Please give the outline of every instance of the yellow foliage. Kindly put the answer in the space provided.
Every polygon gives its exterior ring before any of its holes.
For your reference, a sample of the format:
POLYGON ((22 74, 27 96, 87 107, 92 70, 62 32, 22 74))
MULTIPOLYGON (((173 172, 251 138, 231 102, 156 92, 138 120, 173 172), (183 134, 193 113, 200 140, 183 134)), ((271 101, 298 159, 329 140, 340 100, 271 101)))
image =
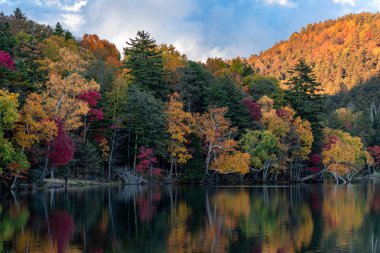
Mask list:
POLYGON ((53 139, 56 135, 58 130, 55 122, 48 113, 46 109, 46 105, 43 97, 36 93, 30 93, 26 99, 25 104, 20 113, 22 115, 20 124, 17 125, 15 137, 16 141, 21 147, 26 148, 31 148, 33 144, 40 141, 47 142, 53 139))
POLYGON ((323 158, 322 163, 326 166, 328 170, 332 172, 340 175, 344 175, 358 169, 362 168, 368 161, 370 156, 367 151, 363 149, 363 144, 360 138, 356 137, 352 137, 349 133, 344 132, 340 130, 334 130, 326 128, 324 130, 325 146, 322 153, 323 158))
POLYGON ((293 154, 294 155, 302 159, 307 159, 311 151, 312 146, 314 139, 310 122, 308 121, 304 121, 299 117, 297 117, 294 121, 293 123, 295 127, 295 131, 296 131, 300 139, 300 148, 294 151, 293 154))
POLYGON ((211 168, 214 170, 224 174, 228 173, 232 173, 247 174, 249 171, 250 160, 251 158, 249 154, 238 151, 236 151, 231 154, 225 153, 223 154, 219 157, 211 164, 211 168))
POLYGON ((192 156, 188 151, 186 147, 188 141, 186 138, 192 131, 191 127, 194 123, 194 119, 191 113, 183 111, 183 104, 180 100, 180 95, 177 93, 173 93, 170 98, 166 112, 168 124, 167 125, 167 131, 170 136, 170 140, 168 150, 172 157, 175 158, 178 163, 182 165, 187 163, 187 162, 192 156))

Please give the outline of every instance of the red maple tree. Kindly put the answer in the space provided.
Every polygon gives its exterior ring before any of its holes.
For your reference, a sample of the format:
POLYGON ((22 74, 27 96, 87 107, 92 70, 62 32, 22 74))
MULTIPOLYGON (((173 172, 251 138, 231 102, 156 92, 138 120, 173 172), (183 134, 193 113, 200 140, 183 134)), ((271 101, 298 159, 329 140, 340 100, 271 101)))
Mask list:
POLYGON ((9 53, 2 50, 0 52, 0 66, 6 68, 8 70, 14 70, 15 66, 15 64, 10 54, 9 53))
POLYGON ((57 125, 58 129, 58 133, 54 140, 52 141, 50 150, 48 156, 53 166, 60 167, 58 166, 63 166, 69 163, 73 158, 74 152, 75 150, 74 145, 72 140, 68 134, 65 130, 61 120, 56 120, 57 125))

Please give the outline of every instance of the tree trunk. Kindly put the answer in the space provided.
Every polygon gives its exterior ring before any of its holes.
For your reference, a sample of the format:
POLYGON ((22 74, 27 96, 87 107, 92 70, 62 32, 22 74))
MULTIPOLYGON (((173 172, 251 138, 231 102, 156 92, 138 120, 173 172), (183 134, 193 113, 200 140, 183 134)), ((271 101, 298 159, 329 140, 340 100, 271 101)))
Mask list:
POLYGON ((133 167, 135 173, 136 171, 136 166, 137 150, 137 144, 138 136, 136 133, 135 137, 135 141, 134 154, 134 162, 133 167))
POLYGON ((49 143, 47 152, 44 164, 44 167, 43 172, 41 176, 41 180, 44 180, 46 175, 47 170, 49 161, 48 155, 50 151, 51 147, 51 144, 49 143))
POLYGON ((111 147, 110 154, 108 164, 108 183, 110 180, 111 175, 112 161, 114 149, 114 144, 116 136, 117 129, 116 131, 115 129, 112 136, 111 147))
POLYGON ((15 175, 14 178, 13 182, 10 188, 11 190, 15 189, 17 183, 17 179, 18 179, 17 175, 15 175))
POLYGON ((169 176, 171 179, 172 175, 174 163, 173 159, 174 160, 173 156, 172 155, 171 158, 170 163, 171 161, 170 167, 170 171, 169 176))
POLYGON ((205 163, 206 171, 206 175, 210 174, 209 173, 209 166, 211 158, 212 147, 211 143, 208 148, 207 156, 206 159, 205 163))

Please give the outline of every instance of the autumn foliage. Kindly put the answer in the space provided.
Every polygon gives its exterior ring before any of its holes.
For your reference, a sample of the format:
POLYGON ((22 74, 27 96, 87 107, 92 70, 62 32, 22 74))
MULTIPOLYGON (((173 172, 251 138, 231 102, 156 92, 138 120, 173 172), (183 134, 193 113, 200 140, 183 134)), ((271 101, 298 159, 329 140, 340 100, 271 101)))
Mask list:
POLYGON ((324 129, 324 146, 322 156, 322 162, 329 172, 340 176, 344 176, 348 174, 355 173, 364 168, 368 163, 372 163, 372 160, 368 152, 364 150, 362 141, 357 137, 353 137, 349 134, 341 130, 324 129))
POLYGON ((167 106, 166 114, 168 123, 167 124, 167 131, 170 136, 170 140, 168 150, 175 162, 181 165, 186 163, 192 156, 187 149, 186 145, 188 144, 187 136, 192 132, 191 125, 195 124, 194 123, 194 119, 191 113, 183 111, 183 104, 180 100, 180 95, 177 93, 175 93, 170 96, 170 100, 167 106))
POLYGON ((156 157, 154 157, 153 149, 142 146, 139 150, 140 154, 136 157, 140 160, 136 167, 136 171, 140 173, 146 173, 144 172, 150 171, 152 176, 153 175, 159 175, 160 173, 160 169, 155 167, 157 165, 158 161, 156 157))
POLYGON ((15 66, 15 64, 10 54, 7 52, 0 50, 0 66, 6 68, 8 70, 14 70, 15 66))
POLYGON ((380 26, 380 15, 372 13, 363 13, 359 14, 350 14, 335 20, 329 20, 313 24, 309 24, 298 32, 293 33, 288 40, 279 42, 271 48, 257 55, 252 55, 248 60, 254 69, 258 69, 260 73, 269 76, 274 76, 284 82, 288 77, 288 70, 297 63, 298 59, 304 58, 308 64, 314 66, 317 81, 322 84, 325 93, 332 94, 352 88, 364 81, 368 80, 379 72, 380 66, 377 62, 380 52, 380 46, 378 42, 380 38, 379 28, 380 26))
POLYGON ((89 35, 91 34, 85 34, 82 39, 82 45, 86 48, 87 48, 97 57, 105 61, 111 65, 116 66, 120 66, 120 54, 115 45, 108 41, 104 39, 100 39, 96 34, 89 35))
POLYGON ((51 143, 51 148, 49 152, 48 156, 53 166, 60 167, 58 166, 63 166, 70 162, 73 158, 75 148, 73 142, 68 134, 64 128, 63 124, 61 120, 56 120, 56 123, 58 128, 57 135, 53 140, 51 143))

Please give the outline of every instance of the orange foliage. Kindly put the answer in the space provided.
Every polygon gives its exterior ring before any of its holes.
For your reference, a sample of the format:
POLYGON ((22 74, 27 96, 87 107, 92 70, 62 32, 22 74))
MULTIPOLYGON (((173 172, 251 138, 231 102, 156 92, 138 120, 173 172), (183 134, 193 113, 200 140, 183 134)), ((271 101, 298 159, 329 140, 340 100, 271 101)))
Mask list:
POLYGON ((288 70, 297 63, 300 58, 305 59, 306 63, 314 67, 317 82, 321 83, 325 93, 334 94, 342 90, 349 89, 374 76, 380 71, 380 64, 378 64, 380 55, 380 20, 380 15, 371 13, 363 13, 361 14, 350 14, 336 20, 329 20, 315 24, 310 24, 302 31, 293 33, 288 40, 278 43, 271 48, 257 55, 251 56, 248 61, 255 69, 259 69, 261 74, 270 76, 274 76, 283 81, 287 79, 288 70))
POLYGON ((120 58, 120 54, 115 45, 112 43, 104 39, 100 39, 96 34, 89 35, 91 34, 85 34, 82 39, 82 45, 93 53, 95 57, 104 61, 105 61, 112 66, 117 67, 121 66, 120 58))
POLYGON ((188 141, 185 136, 192 132, 190 126, 194 124, 194 119, 191 113, 183 111, 183 104, 180 100, 180 96, 178 93, 174 93, 170 96, 170 100, 167 106, 166 114, 167 116, 167 131, 169 134, 170 138, 168 150, 173 159, 180 164, 186 164, 188 160, 193 156, 187 151, 186 145, 188 141))

